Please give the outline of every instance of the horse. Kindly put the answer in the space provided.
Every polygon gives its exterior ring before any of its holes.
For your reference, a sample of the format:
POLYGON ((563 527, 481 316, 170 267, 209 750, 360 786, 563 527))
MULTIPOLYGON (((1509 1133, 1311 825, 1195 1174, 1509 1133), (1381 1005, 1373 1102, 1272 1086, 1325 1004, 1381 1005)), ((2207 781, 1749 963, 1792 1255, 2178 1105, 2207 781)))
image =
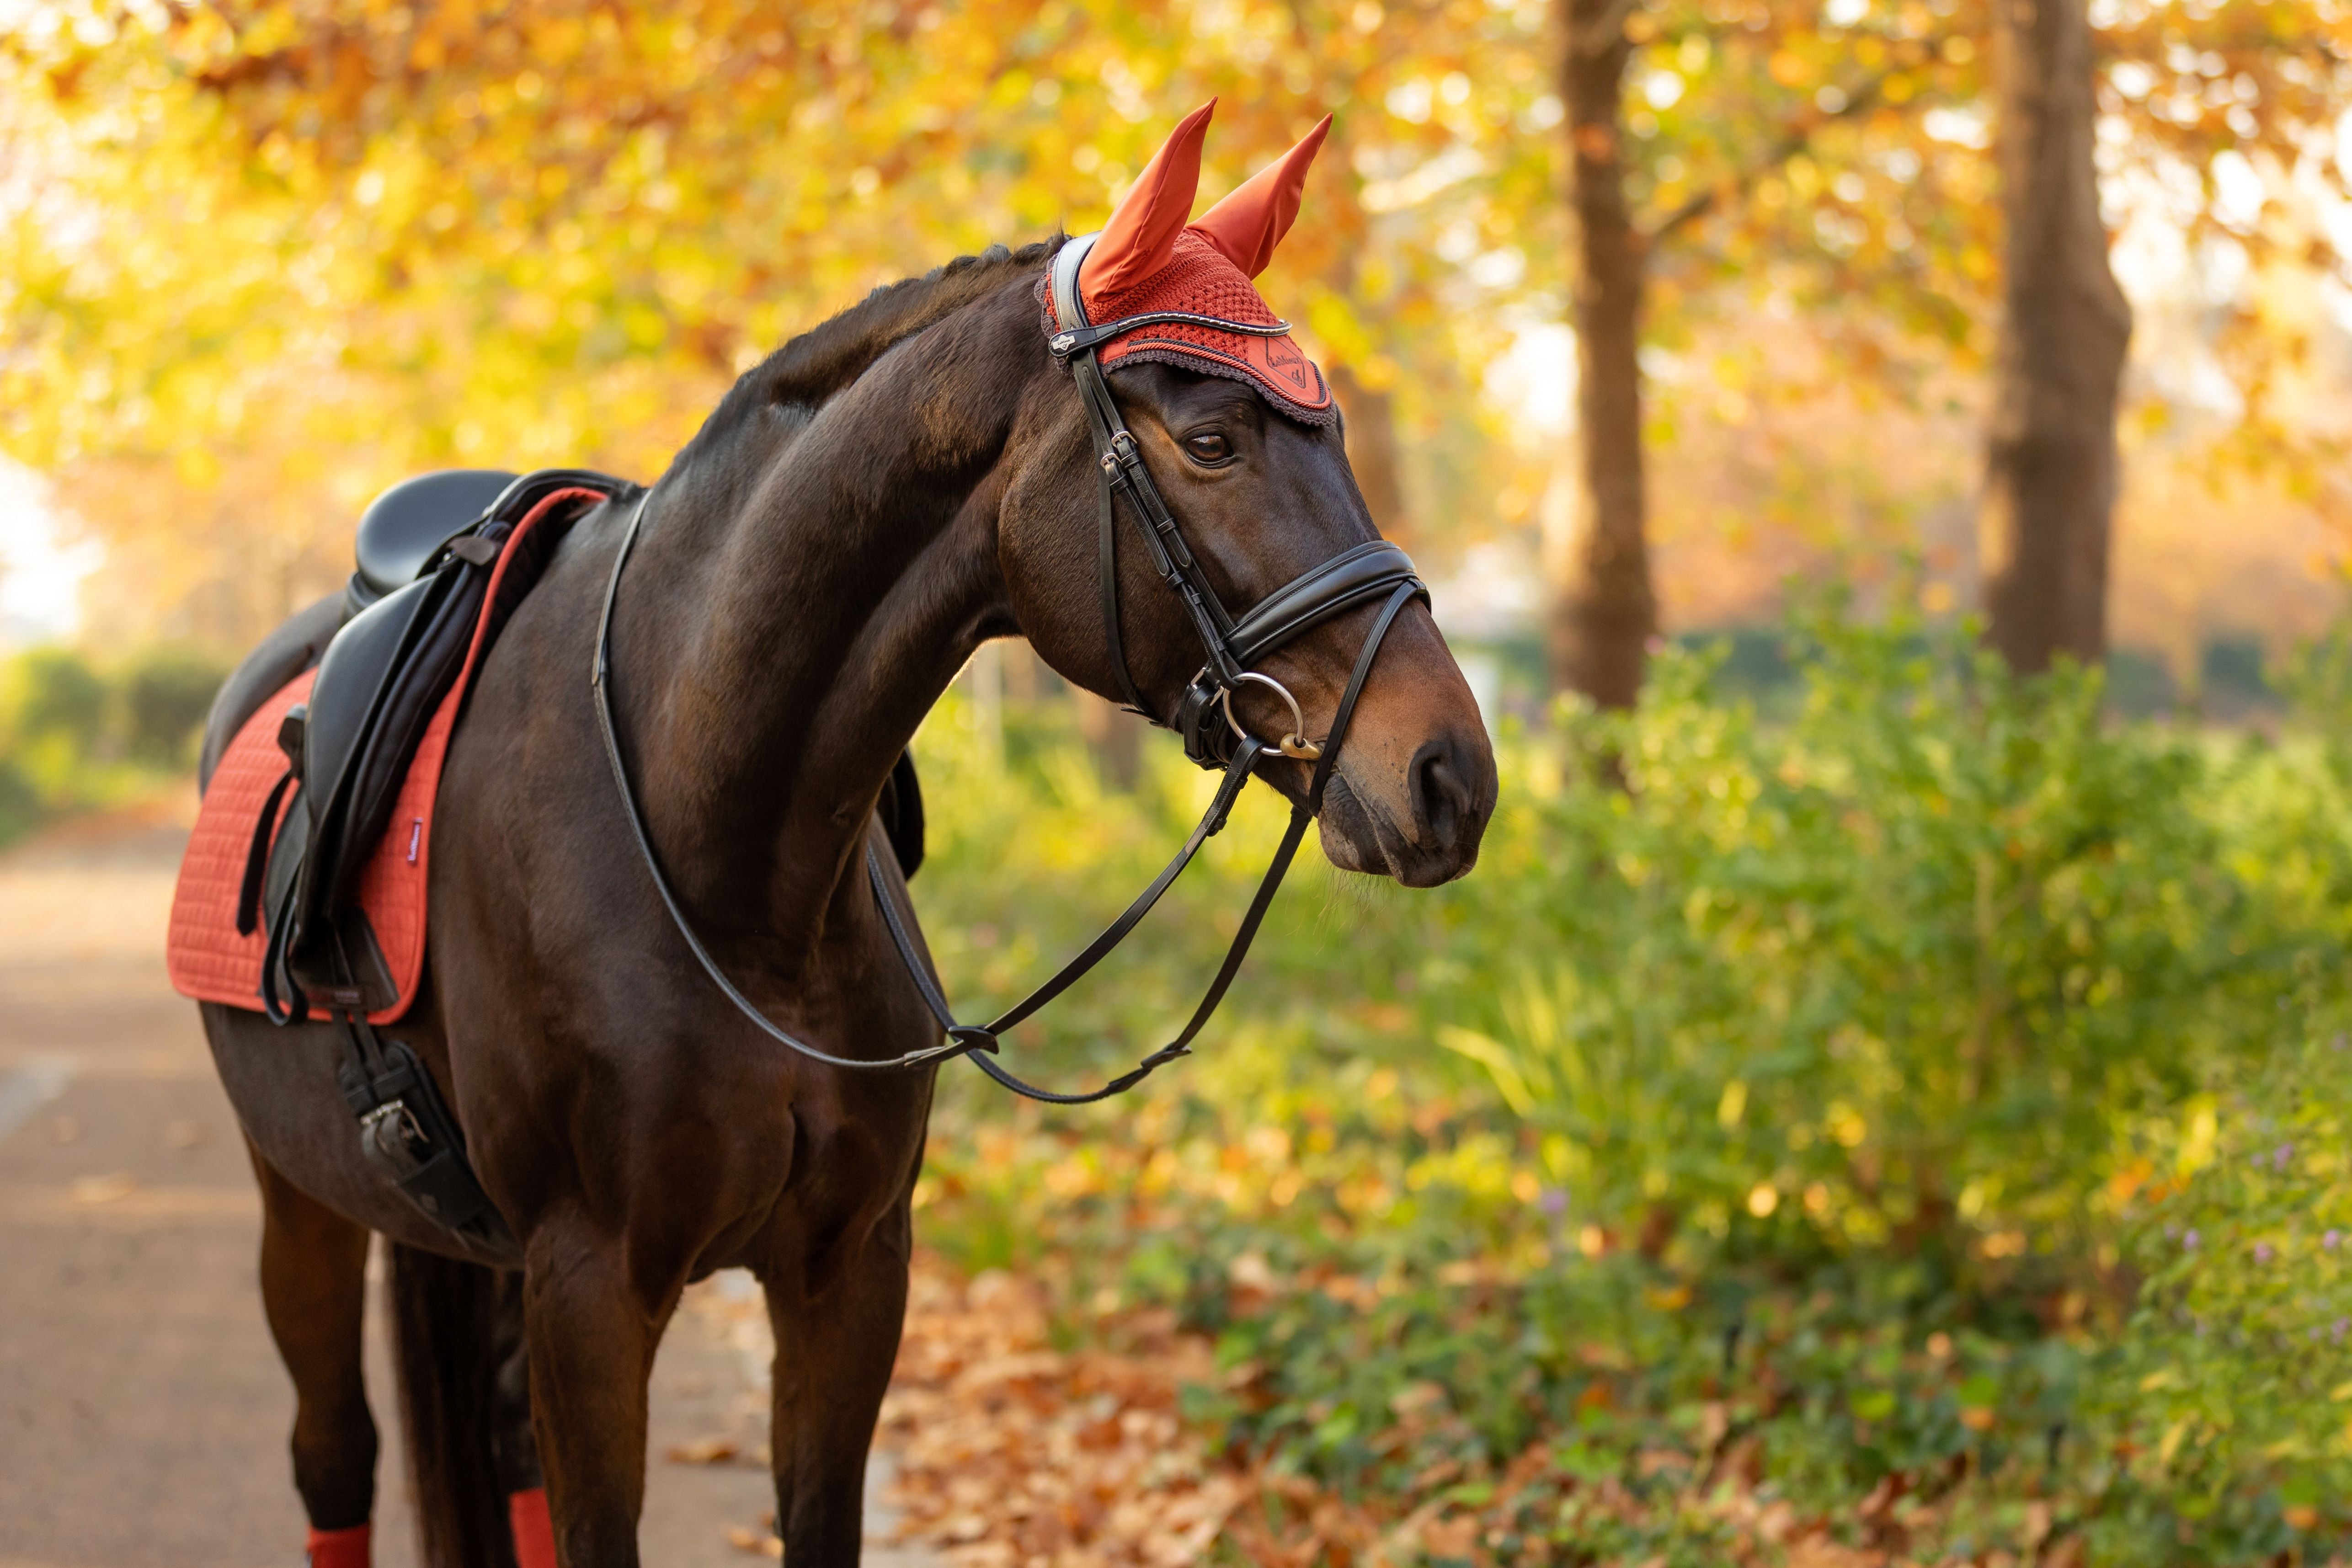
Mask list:
MULTIPOLYGON (((433 826, 426 978, 400 1035, 424 1059, 513 1239, 511 1250, 436 1226, 362 1160, 337 1082, 338 1031, 205 1002, 202 1025, 244 1131, 263 1202, 259 1284, 268 1321, 297 1392, 290 1453, 317 1563, 364 1561, 379 1444, 362 1375, 362 1313, 371 1232, 385 1237, 406 1434, 427 1560, 468 1567, 517 1561, 509 1497, 542 1486, 554 1552, 568 1568, 636 1564, 651 1363, 686 1286, 726 1267, 756 1276, 775 1335, 772 1448, 778 1534, 801 1568, 857 1562, 866 1457, 901 1331, 935 1058, 904 1071, 858 1072, 782 1047, 689 960, 681 919, 760 1017, 845 1059, 922 1058, 943 1032, 891 938, 883 900, 907 898, 876 806, 917 726, 981 643, 1021 636, 1066 680, 1168 721, 1196 678, 1195 625, 1145 550, 1118 558, 1101 616, 1097 456, 1070 370, 1041 330, 1042 279, 1066 244, 1059 237, 1013 251, 999 246, 877 291, 744 373, 649 491, 601 503, 572 526, 485 658, 447 755, 433 826), (677 900, 674 921, 631 839, 632 808, 677 900), (604 700, 636 805, 617 793, 599 737, 604 700), (591 691, 600 614, 609 615, 609 685, 591 691)), ((1270 688, 1318 716, 1362 689, 1317 821, 1332 865, 1427 888, 1467 872, 1496 800, 1496 765, 1478 707, 1423 603, 1351 606, 1265 656, 1262 683, 1226 693, 1235 731, 1301 733, 1270 688)), ((1377 538, 1334 417, 1317 423, 1279 409, 1262 381, 1184 361, 1181 352, 1115 361, 1104 377, 1149 477, 1183 527, 1200 576, 1224 604, 1254 604, 1307 568, 1377 538)), ((1164 273, 1199 172, 1179 134, 1094 244, 1097 278, 1164 273)), ((266 696, 317 658, 341 612, 324 600, 281 625, 227 679, 207 726, 205 773, 266 696)), ((1318 777, 1310 747, 1264 749, 1246 772, 1297 803, 1318 777)), ((1266 255, 1296 210, 1302 163, 1259 238, 1266 255)))

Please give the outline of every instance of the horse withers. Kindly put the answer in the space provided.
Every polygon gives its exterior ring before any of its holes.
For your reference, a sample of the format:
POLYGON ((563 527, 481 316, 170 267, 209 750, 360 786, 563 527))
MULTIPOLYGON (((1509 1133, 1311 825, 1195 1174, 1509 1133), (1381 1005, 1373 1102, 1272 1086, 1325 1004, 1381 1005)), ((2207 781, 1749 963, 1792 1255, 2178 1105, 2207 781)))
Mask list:
MULTIPOLYGON (((1117 328, 1074 365, 1045 282, 1060 242, 971 258, 879 291, 746 373, 650 492, 618 495, 573 523, 478 667, 435 805, 425 977, 395 1035, 427 1064, 511 1245, 436 1226, 363 1157, 336 1074, 346 1045, 336 1028, 206 1002, 203 1021, 248 1141, 264 1200, 261 1280, 268 1321, 297 1387, 293 1464, 320 1568, 366 1561, 377 1439, 362 1382, 362 1284, 371 1230, 386 1237, 407 1435, 428 1559, 474 1567, 554 1556, 570 1568, 636 1563, 652 1357, 685 1286, 719 1268, 744 1267, 761 1281, 776 1342, 772 1438, 779 1533, 801 1568, 857 1562, 866 1458, 902 1327, 917 1179, 935 1068, 859 1072, 778 1045, 777 1032, 858 1062, 918 1056, 942 1044, 941 1026, 892 942, 882 900, 906 899, 875 807, 916 726, 981 641, 1022 635, 1058 673, 1211 743, 1197 688, 1252 750, 1238 767, 1318 813, 1322 847, 1334 865, 1427 888, 1468 871, 1496 795, 1494 761, 1474 699, 1410 580, 1381 597, 1335 599, 1330 563, 1375 541, 1327 390, 1248 284, 1289 225, 1316 140, 1190 225, 1206 109, 1184 122, 1073 272, 1076 314, 1117 328), (1231 668, 1231 614, 1307 581, 1321 605, 1243 673, 1231 668), (1073 380, 1098 374, 1139 477, 1110 493, 1099 413, 1073 380), (604 695, 647 843, 641 856, 598 729, 604 695), (763 1027, 697 965, 688 930, 763 1027), (594 658, 609 589, 609 653, 594 658)), ((212 717, 207 760, 333 635, 342 606, 331 600, 294 616, 233 675, 212 717)))

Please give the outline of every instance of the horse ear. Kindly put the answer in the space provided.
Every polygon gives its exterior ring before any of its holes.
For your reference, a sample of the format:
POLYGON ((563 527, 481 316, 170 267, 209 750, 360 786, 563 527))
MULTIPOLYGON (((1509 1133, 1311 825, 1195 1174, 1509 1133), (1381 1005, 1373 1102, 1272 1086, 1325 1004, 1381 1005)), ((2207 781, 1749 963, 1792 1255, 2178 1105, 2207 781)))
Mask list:
POLYGON ((1328 114, 1309 133, 1280 159, 1261 171, 1217 204, 1192 226, 1246 275, 1255 279, 1265 268, 1297 216, 1307 172, 1333 122, 1328 114))
POLYGON ((1184 118, 1143 171, 1131 191, 1110 218, 1079 269, 1081 293, 1090 302, 1129 288, 1156 273, 1171 259, 1175 239, 1185 226, 1197 190, 1202 145, 1216 100, 1212 100, 1184 118))

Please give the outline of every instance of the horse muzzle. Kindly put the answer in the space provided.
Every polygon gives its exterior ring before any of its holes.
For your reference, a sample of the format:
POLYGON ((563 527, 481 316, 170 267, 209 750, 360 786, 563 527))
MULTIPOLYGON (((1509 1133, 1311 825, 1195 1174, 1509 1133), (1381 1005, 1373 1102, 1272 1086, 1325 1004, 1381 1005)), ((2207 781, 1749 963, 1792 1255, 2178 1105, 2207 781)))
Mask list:
POLYGON ((1386 764, 1375 748, 1343 757, 1326 790, 1321 816, 1321 843, 1328 859, 1341 869, 1390 877, 1410 888, 1433 887, 1459 878, 1472 869, 1496 798, 1496 776, 1491 750, 1481 734, 1475 742, 1450 734, 1423 741, 1401 770, 1386 764))

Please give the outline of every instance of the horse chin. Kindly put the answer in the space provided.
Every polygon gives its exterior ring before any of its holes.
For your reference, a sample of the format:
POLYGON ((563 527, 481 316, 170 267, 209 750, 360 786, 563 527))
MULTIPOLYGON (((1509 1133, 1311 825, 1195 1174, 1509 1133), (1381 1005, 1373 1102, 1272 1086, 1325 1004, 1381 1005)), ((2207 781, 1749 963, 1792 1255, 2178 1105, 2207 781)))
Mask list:
POLYGON ((1408 888, 1432 888, 1466 874, 1475 861, 1476 837, 1471 837, 1467 853, 1433 852, 1412 843, 1386 813, 1366 803, 1349 784, 1344 768, 1333 773, 1326 787, 1318 826, 1322 849, 1328 862, 1342 870, 1391 878, 1408 888))

